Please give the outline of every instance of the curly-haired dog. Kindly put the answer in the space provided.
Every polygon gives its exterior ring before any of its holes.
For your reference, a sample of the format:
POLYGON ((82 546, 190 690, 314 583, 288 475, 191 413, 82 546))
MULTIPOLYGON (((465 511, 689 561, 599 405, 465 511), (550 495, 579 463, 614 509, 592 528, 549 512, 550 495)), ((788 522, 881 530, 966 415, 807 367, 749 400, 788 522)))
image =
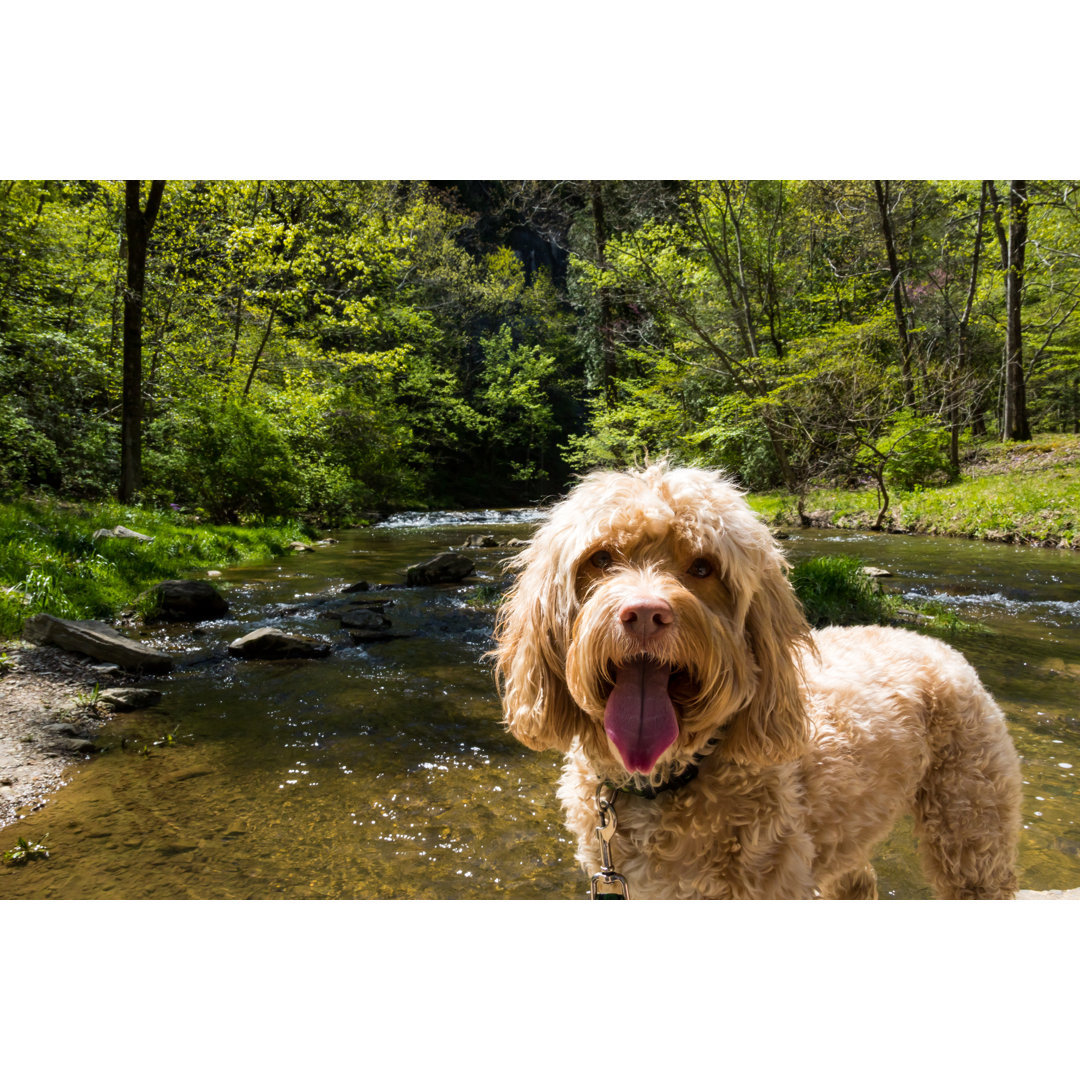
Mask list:
POLYGON ((626 473, 590 474, 553 512, 516 560, 520 573, 499 616, 495 657, 507 726, 518 739, 534 749, 556 748, 567 753, 559 793, 585 869, 594 874, 601 867, 595 795, 601 783, 620 790, 613 860, 636 898, 872 898, 877 894, 870 853, 902 814, 912 811, 923 865, 938 897, 1009 898, 1014 892, 1020 797, 1019 762, 1000 711, 969 664, 948 645, 905 631, 874 626, 811 632, 784 572, 788 566, 771 535, 735 488, 716 473, 660 465, 626 473))

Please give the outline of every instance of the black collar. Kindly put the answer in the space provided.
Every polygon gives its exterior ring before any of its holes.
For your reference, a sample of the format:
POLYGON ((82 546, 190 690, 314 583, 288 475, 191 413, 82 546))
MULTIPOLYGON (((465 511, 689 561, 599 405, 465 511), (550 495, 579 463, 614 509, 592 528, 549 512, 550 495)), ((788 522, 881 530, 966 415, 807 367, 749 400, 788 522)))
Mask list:
POLYGON ((720 737, 715 735, 702 750, 694 755, 692 761, 679 772, 674 774, 661 784, 654 786, 645 782, 631 782, 620 787, 611 786, 618 791, 652 800, 662 793, 680 789, 695 779, 699 772, 699 764, 713 751, 720 741, 720 737))

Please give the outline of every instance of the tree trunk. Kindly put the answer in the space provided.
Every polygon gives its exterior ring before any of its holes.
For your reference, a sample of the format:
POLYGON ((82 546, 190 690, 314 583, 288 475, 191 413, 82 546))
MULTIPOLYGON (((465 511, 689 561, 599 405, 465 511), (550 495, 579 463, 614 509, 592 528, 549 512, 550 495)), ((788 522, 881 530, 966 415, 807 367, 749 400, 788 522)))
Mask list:
MULTIPOLYGON (((244 294, 244 285, 242 279, 238 284, 234 317, 233 336, 228 365, 228 369, 230 374, 235 363, 240 335, 242 318, 244 294)), ((252 230, 257 220, 262 181, 258 181, 252 201, 251 224, 252 230)))
POLYGON ((881 181, 875 179, 874 184, 879 212, 879 218, 885 244, 891 280, 891 291, 896 321, 900 342, 905 405, 912 406, 914 399, 914 389, 912 375, 912 350, 907 328, 901 277, 891 220, 888 209, 887 180, 884 186, 881 181))
MULTIPOLYGON (((600 312, 599 317, 599 333, 603 388, 606 402, 609 406, 614 403, 615 393, 614 388, 617 371, 614 340, 614 314, 609 289, 605 285, 599 291, 600 312)), ((606 265, 607 231, 601 184, 597 181, 589 181, 590 204, 593 218, 597 257, 597 264, 602 270, 606 265)))
POLYGON ((1002 265, 1006 275, 1006 329, 1004 385, 1001 441, 1029 441, 1031 436, 1026 407, 1026 392, 1022 346, 1022 308, 1027 231, 1028 203, 1026 193, 1026 181, 1016 179, 1010 183, 1009 216, 1009 231, 1006 235, 1001 218, 1002 208, 992 181, 986 183, 994 209, 995 225, 1002 257, 1002 265))
POLYGON ((263 335, 252 361, 242 395, 243 400, 247 398, 255 376, 262 355, 269 338, 280 301, 278 297, 272 306, 263 335))
POLYGON ((960 406, 961 385, 965 374, 972 367, 970 355, 970 320, 977 288, 983 231, 988 193, 985 181, 981 189, 979 210, 977 218, 968 289, 964 310, 959 323, 957 359, 957 369, 949 393, 950 449, 950 464, 958 474, 959 468, 959 435, 961 423, 960 406))
POLYGON ((142 416, 142 325, 147 247, 150 233, 159 209, 165 181, 152 180, 145 210, 141 208, 141 181, 128 180, 126 184, 127 281, 124 299, 123 344, 123 380, 121 434, 121 472, 118 496, 120 503, 130 503, 141 484, 142 416))
POLYGON ((1010 187, 1010 224, 1006 289, 1007 318, 1005 411, 1004 438, 1011 441, 1029 441, 1031 436, 1026 407, 1026 390, 1023 363, 1022 324, 1022 308, 1027 231, 1028 202, 1026 192, 1026 180, 1013 180, 1010 187))

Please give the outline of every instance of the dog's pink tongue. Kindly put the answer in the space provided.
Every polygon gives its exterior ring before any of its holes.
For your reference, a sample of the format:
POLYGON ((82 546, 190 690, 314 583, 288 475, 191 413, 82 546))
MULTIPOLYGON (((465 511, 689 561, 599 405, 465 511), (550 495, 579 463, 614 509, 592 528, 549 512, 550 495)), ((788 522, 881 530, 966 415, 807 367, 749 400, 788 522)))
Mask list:
POLYGON ((616 684, 606 703, 604 718, 605 730, 618 751, 628 771, 649 774, 663 753, 678 738, 679 730, 676 715, 668 693, 670 667, 649 660, 642 660, 617 668, 616 684))

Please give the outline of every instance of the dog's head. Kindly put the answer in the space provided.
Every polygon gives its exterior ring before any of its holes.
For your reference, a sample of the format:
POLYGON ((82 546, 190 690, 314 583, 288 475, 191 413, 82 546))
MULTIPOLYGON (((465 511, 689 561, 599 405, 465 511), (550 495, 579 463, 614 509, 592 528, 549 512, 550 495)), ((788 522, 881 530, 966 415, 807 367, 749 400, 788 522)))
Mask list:
POLYGON ((767 528, 750 509, 739 491, 716 473, 657 465, 638 471, 593 473, 556 507, 515 562, 520 572, 500 612, 496 629, 496 670, 503 697, 505 722, 516 737, 535 749, 568 749, 576 736, 593 765, 607 777, 638 773, 658 783, 690 761, 717 734, 726 758, 756 766, 789 760, 800 753, 807 734, 798 653, 809 642, 809 628, 785 575, 787 564, 767 528))

